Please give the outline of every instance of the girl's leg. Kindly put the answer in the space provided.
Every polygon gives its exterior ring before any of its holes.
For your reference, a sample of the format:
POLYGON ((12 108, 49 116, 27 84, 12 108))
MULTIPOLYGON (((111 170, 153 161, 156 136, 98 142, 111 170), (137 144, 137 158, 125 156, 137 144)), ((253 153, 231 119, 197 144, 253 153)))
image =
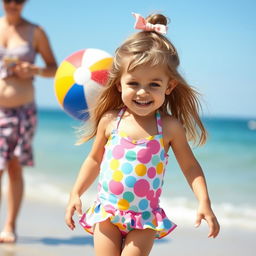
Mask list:
MULTIPOLYGON (((20 208, 23 196, 23 188, 24 186, 23 181, 23 177, 22 168, 17 158, 15 157, 8 162, 8 174, 9 178, 8 195, 7 202, 8 210, 5 225, 3 231, 7 233, 15 233, 16 221, 20 208)), ((14 242, 15 238, 15 236, 10 236, 9 240, 7 236, 5 240, 1 242, 14 242)))
POLYGON ((148 229, 142 230, 136 229, 134 230, 129 232, 126 237, 124 241, 124 248, 123 248, 121 256, 148 256, 152 248, 154 242, 156 230, 148 229))
POLYGON ((122 243, 122 237, 121 233, 118 228, 114 225, 107 218, 107 220, 96 224, 95 226, 94 233, 94 245, 95 255, 98 256, 103 256, 101 255, 108 256, 120 256, 122 243))

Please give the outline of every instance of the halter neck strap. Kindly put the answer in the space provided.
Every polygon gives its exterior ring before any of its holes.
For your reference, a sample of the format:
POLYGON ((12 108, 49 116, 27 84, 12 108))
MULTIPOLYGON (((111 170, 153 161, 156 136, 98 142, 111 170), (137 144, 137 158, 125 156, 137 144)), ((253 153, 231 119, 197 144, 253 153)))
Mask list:
MULTIPOLYGON (((156 116, 157 128, 157 130, 158 134, 162 134, 162 122, 160 113, 157 109, 155 116, 156 116)), ((119 125, 123 115, 126 109, 127 108, 122 108, 119 112, 116 118, 116 129, 118 130, 119 125)))

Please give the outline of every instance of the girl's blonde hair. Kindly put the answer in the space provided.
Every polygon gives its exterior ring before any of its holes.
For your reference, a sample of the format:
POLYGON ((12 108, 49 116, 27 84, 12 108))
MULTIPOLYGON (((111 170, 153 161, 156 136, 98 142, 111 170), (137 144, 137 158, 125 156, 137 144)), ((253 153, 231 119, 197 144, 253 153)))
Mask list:
MULTIPOLYGON (((132 59, 128 66, 128 70, 130 71, 141 65, 149 65, 153 66, 162 65, 166 66, 171 79, 175 80, 177 85, 170 95, 166 95, 165 101, 161 108, 164 113, 171 114, 179 120, 185 128, 188 139, 196 142, 198 138, 198 144, 202 144, 205 143, 207 135, 206 131, 200 119, 199 114, 201 107, 198 97, 199 95, 197 91, 187 84, 187 83, 177 70, 180 62, 177 51, 171 42, 164 36, 156 32, 148 31, 142 31, 130 36, 116 51, 113 61, 112 67, 109 73, 109 77, 106 85, 98 100, 95 108, 91 111, 90 116, 93 125, 91 130, 84 133, 80 142, 84 142, 92 138, 96 135, 98 124, 103 115, 108 111, 121 109, 124 105, 121 98, 121 93, 117 90, 117 85, 120 81, 123 70, 122 59, 128 56, 132 58, 132 59)), ((167 25, 168 19, 161 14, 152 14, 146 18, 147 22, 154 24, 160 24, 167 25)))

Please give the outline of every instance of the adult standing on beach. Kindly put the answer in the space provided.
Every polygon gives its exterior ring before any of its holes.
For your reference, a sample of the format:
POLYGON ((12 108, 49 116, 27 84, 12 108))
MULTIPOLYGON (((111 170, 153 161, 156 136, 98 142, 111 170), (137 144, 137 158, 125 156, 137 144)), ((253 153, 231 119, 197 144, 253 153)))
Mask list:
POLYGON ((4 16, 0 18, 0 183, 5 169, 8 173, 9 180, 8 187, 8 198, 7 203, 8 209, 4 226, 0 235, 0 243, 15 242, 16 238, 15 230, 16 226, 16 222, 23 196, 23 179, 22 166, 33 166, 33 154, 31 145, 36 123, 36 108, 34 100, 34 88, 33 84, 35 76, 50 77, 54 77, 57 67, 56 62, 47 36, 41 27, 30 22, 22 17, 22 11, 27 0, 2 0, 4 13, 4 16), (39 67, 34 64, 36 54, 40 54, 45 63, 45 67, 39 67))

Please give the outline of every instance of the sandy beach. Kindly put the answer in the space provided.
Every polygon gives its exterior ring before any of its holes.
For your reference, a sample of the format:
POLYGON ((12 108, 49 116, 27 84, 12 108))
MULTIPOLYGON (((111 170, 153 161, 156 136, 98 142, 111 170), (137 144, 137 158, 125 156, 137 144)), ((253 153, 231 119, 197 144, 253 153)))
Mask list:
MULTIPOLYGON (((18 239, 16 244, 12 245, 4 244, 0 245, 0 256, 7 256, 69 256, 73 255, 80 256, 84 255, 89 256, 94 256, 92 237, 82 230, 79 224, 74 231, 70 231, 65 225, 64 220, 65 207, 64 206, 25 200, 19 219, 18 226, 18 239)), ((222 256, 226 255, 239 256, 243 255, 250 256, 254 256, 256 247, 255 243, 256 231, 251 231, 239 230, 235 228, 222 228, 221 232, 218 238, 214 239, 207 239, 207 233, 208 231, 204 223, 199 229, 184 227, 179 223, 179 227, 170 235, 166 238, 156 241, 150 256, 157 256, 160 254, 163 256, 176 255, 183 256, 187 255, 208 256, 222 256)), ((3 223, 3 216, 1 213, 1 227, 3 223)), ((2 207, 6 207, 4 202, 2 207)))

